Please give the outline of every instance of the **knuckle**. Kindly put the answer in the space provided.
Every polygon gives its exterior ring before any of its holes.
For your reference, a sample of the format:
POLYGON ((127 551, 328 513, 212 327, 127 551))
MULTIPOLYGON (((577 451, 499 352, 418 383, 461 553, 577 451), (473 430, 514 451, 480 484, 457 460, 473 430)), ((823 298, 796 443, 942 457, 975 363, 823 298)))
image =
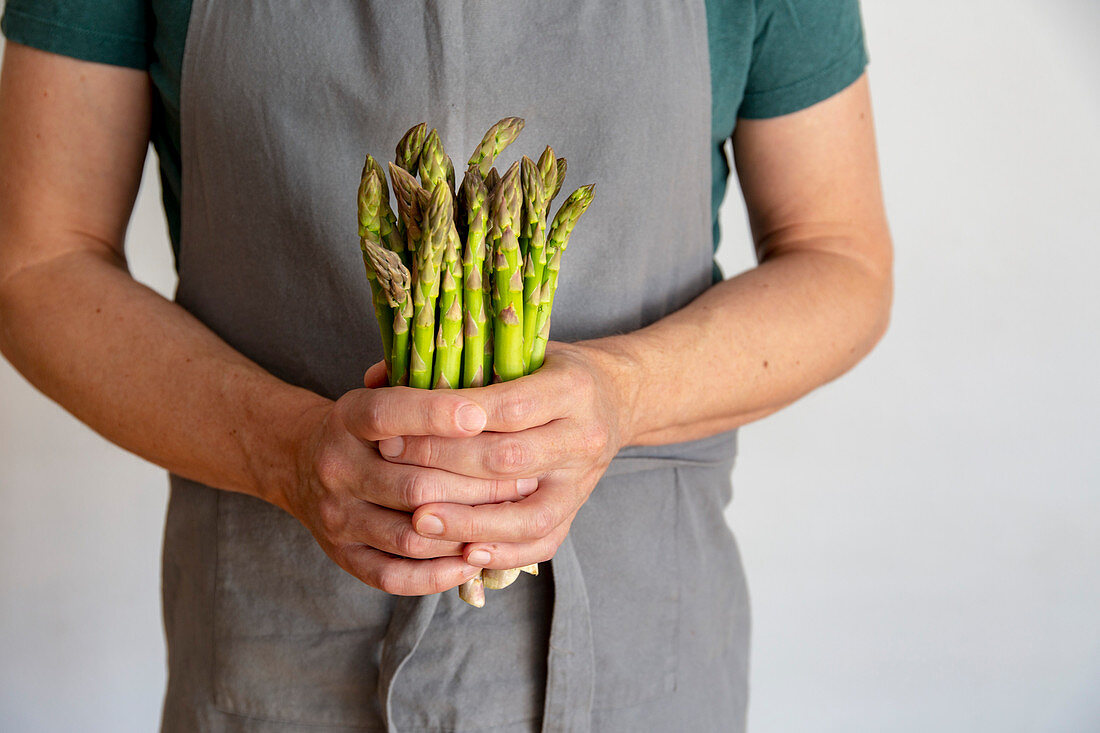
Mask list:
POLYGON ((491 504, 495 504, 514 500, 518 495, 516 488, 516 482, 513 480, 505 480, 497 479, 489 482, 489 494, 487 503, 491 504))
POLYGON ((432 541, 419 535, 409 526, 400 527, 395 541, 395 545, 400 555, 410 558, 426 558, 431 556, 430 546, 432 541))
POLYGON ((386 435, 386 429, 388 413, 385 401, 376 393, 372 392, 364 401, 362 408, 362 417, 364 424, 371 433, 377 435, 386 435))
POLYGON ((529 451, 522 441, 517 439, 504 439, 499 442, 495 448, 490 450, 488 458, 489 467, 492 472, 506 475, 515 473, 527 465, 527 455, 529 451))
POLYGON ((411 462, 423 466, 435 466, 435 461, 438 457, 438 452, 433 440, 429 437, 422 438, 406 438, 406 454, 411 462))
POLYGON ((384 592, 394 595, 404 595, 406 591, 406 580, 404 575, 394 563, 385 563, 378 571, 376 577, 377 587, 384 592))
POLYGON ((595 392, 597 385, 595 377, 591 371, 587 369, 577 369, 571 374, 571 378, 576 389, 579 390, 582 394, 589 395, 595 392))
POLYGON ((426 592, 433 593, 442 592, 451 588, 456 584, 454 579, 452 573, 446 571, 442 568, 434 568, 429 575, 429 581, 430 589, 426 592))
POLYGON ((314 473, 323 486, 330 488, 342 485, 349 475, 350 467, 345 456, 340 452, 330 447, 318 449, 314 457, 313 466, 314 473))
POLYGON ((600 423, 595 422, 586 426, 582 433, 583 446, 589 451, 594 454, 599 454, 604 451, 608 444, 610 437, 607 427, 600 423))
POLYGON ((413 509, 433 501, 437 492, 435 487, 436 481, 430 474, 424 471, 416 470, 407 473, 406 479, 403 484, 403 489, 401 498, 405 505, 413 509))
POLYGON ((339 501, 327 496, 318 503, 317 511, 322 530, 330 538, 340 537, 347 524, 347 516, 339 501))
POLYGON ((516 389, 502 399, 501 410, 503 420, 508 424, 516 424, 521 423, 533 412, 534 406, 534 399, 524 391, 516 389))
POLYGON ((548 506, 539 506, 533 510, 528 519, 529 529, 530 536, 541 538, 545 537, 551 533, 557 524, 555 515, 552 509, 548 506))
POLYGON ((560 546, 560 542, 554 542, 544 548, 540 554, 537 562, 550 562, 556 554, 557 550, 560 546))

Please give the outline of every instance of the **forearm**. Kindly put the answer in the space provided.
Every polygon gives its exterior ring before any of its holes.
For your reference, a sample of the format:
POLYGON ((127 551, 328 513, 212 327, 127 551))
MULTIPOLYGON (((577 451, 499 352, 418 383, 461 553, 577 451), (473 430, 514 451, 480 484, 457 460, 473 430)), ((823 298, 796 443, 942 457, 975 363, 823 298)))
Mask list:
POLYGON ((0 283, 0 350, 31 383, 112 442, 180 475, 223 489, 247 493, 282 505, 281 490, 296 478, 293 454, 306 429, 302 418, 328 402, 321 397, 281 382, 228 346, 189 313, 133 280, 111 248, 87 246, 19 270, 0 283))
POLYGON ((861 234, 840 232, 818 232, 809 238, 770 242, 771 256, 759 266, 711 288, 686 307, 638 332, 589 342, 617 374, 626 415, 624 437, 629 444, 657 444, 691 440, 731 429, 774 412, 849 369, 871 349, 885 330, 891 298, 890 270, 837 252, 847 247, 830 247, 828 241, 861 234))

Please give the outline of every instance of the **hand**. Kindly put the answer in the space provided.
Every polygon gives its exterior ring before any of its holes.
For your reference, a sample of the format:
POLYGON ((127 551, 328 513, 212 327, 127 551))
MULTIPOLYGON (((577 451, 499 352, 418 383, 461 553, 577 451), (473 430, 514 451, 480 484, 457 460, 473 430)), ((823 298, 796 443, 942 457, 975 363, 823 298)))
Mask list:
POLYGON ((631 404, 630 371, 619 356, 591 344, 553 344, 545 363, 536 373, 514 381, 455 392, 482 406, 488 418, 483 432, 462 436, 425 430, 422 435, 404 435, 379 441, 378 449, 389 462, 445 471, 449 474, 492 480, 537 477, 538 489, 525 499, 500 503, 463 502, 460 493, 419 506, 412 517, 415 530, 426 540, 467 544, 462 553, 469 564, 494 569, 510 569, 550 559, 564 539, 575 516, 620 448, 626 444, 631 404))
MULTIPOLYGON (((398 465, 381 459, 373 442, 395 435, 433 434, 458 439, 479 434, 487 420, 481 406, 453 392, 438 392, 400 388, 368 388, 355 390, 308 415, 309 433, 298 460, 299 483, 283 493, 281 505, 311 531, 319 545, 340 567, 369 585, 395 595, 425 595, 450 589, 473 577, 479 569, 464 562, 461 543, 452 540, 425 538, 413 530, 410 513, 422 505, 442 501, 476 504, 518 500, 535 489, 536 482, 449 475, 440 469, 398 465)), ((378 369, 368 372, 368 383, 378 383, 378 369)))

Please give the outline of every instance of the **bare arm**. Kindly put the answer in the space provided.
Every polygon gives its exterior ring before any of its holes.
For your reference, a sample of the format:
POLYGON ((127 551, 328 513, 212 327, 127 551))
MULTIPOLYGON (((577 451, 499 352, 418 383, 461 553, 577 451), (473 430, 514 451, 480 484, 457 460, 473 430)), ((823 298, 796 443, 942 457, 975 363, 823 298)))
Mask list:
POLYGON ((273 443, 294 437, 295 417, 324 403, 319 397, 281 383, 223 343, 184 310, 133 280, 126 267, 122 244, 147 149, 150 118, 150 81, 144 72, 77 61, 9 43, 0 86, 0 350, 29 381, 108 439, 184 476, 227 489, 273 498, 272 488, 282 483, 267 472, 290 468, 275 456, 286 448, 273 443), (173 422, 188 429, 163 429, 173 422))
POLYGON ((722 432, 767 415, 846 371, 870 350, 886 329, 892 292, 892 251, 881 197, 867 82, 865 77, 829 100, 788 116, 766 120, 740 120, 733 142, 737 166, 761 265, 709 289, 687 307, 637 332, 569 345, 557 344, 540 372, 517 381, 468 392, 487 407, 489 431, 473 438, 407 437, 383 441, 379 448, 393 460, 480 476, 538 475, 540 490, 518 504, 480 507, 438 504, 421 507, 413 518, 424 536, 471 542, 465 554, 483 550, 492 554, 487 566, 507 569, 551 557, 613 455, 624 445, 679 442, 722 432))
POLYGON ((365 582, 397 594, 431 593, 459 584, 475 571, 461 560, 459 543, 423 539, 411 530, 410 513, 418 504, 446 495, 475 503, 521 498, 521 483, 447 476, 440 470, 397 468, 379 458, 373 441, 405 432, 466 436, 476 433, 486 418, 481 408, 456 395, 405 390, 356 390, 334 402, 279 380, 237 352, 180 307, 134 281, 127 271, 122 245, 148 142, 151 87, 146 73, 64 58, 9 42, 0 79, 0 350, 35 386, 111 441, 179 474, 218 488, 255 495, 287 510, 303 522, 334 561, 365 582), (404 561, 385 553, 425 559, 404 561))
POLYGON ((742 425, 777 410, 848 370, 867 354, 886 330, 892 294, 892 249, 882 201, 867 80, 866 75, 846 90, 809 109, 775 119, 739 120, 733 141, 737 171, 761 265, 708 290, 688 307, 636 333, 593 344, 625 355, 633 373, 643 376, 629 386, 631 413, 627 443, 664 443, 696 438, 742 425), (690 379, 684 379, 684 365, 693 365, 690 379))

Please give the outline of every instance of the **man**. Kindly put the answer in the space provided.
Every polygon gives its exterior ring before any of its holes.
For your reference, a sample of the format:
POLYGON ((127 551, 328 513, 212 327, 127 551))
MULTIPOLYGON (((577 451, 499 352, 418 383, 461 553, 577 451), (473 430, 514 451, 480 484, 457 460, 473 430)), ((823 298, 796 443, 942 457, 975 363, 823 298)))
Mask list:
POLYGON ((173 473, 164 562, 169 671, 164 730, 345 730, 729 730, 744 726, 749 611, 736 549, 723 521, 736 427, 769 414, 845 371, 867 352, 885 330, 891 294, 890 244, 879 189, 858 6, 851 0, 660 2, 613 7, 597 2, 251 4, 229 8, 206 0, 145 4, 68 0, 44 6, 9 1, 3 24, 9 38, 0 87, 0 339, 4 354, 32 383, 103 435, 173 473), (544 367, 530 377, 478 389, 436 392, 384 387, 376 361, 381 354, 356 250, 348 245, 355 182, 364 149, 381 158, 405 128, 422 119, 437 127, 454 155, 471 147, 487 124, 510 113, 528 119, 524 136, 568 155, 572 180, 598 183, 599 197, 574 236, 556 302, 553 344, 544 367), (121 244, 149 139, 157 148, 181 286, 173 303, 129 278, 121 244), (761 265, 725 282, 711 276, 717 212, 729 171, 722 145, 730 137, 761 265), (484 568, 511 568, 552 559, 543 573, 490 596, 484 610, 464 608, 448 591, 484 568))

